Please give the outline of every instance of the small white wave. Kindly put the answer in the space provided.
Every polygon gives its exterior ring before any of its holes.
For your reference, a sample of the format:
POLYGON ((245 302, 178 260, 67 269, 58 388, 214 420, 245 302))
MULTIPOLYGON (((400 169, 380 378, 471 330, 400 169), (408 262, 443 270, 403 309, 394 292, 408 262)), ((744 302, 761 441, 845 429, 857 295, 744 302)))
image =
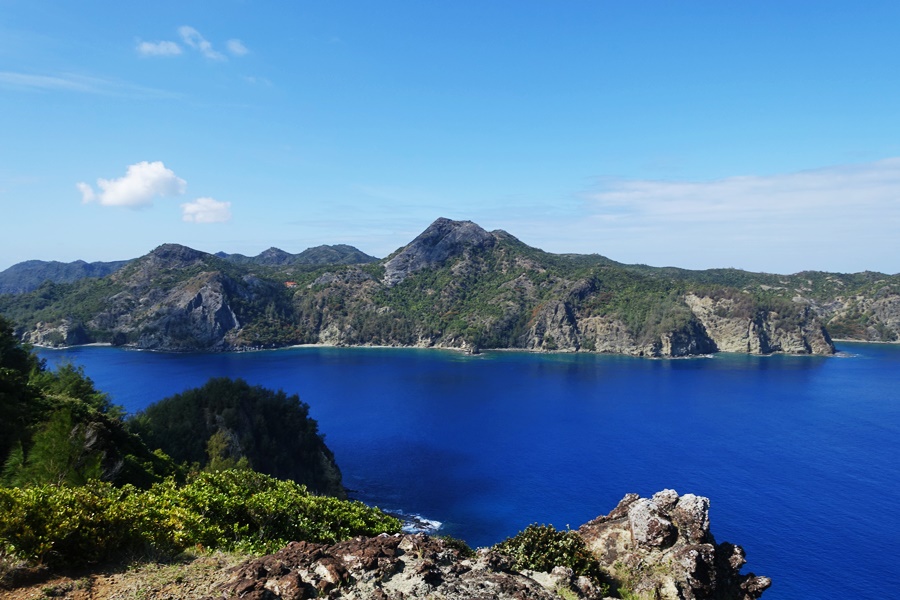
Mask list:
POLYGON ((402 531, 405 533, 415 534, 419 533, 434 534, 442 527, 443 523, 440 521, 426 518, 421 515, 409 513, 397 510, 398 511, 385 511, 398 518, 403 522, 402 531))

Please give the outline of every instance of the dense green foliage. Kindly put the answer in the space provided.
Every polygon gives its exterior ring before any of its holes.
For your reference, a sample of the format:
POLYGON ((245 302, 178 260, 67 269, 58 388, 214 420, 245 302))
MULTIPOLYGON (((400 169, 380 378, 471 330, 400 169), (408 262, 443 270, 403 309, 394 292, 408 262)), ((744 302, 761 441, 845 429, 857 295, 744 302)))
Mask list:
POLYGON ((81 369, 66 364, 54 371, 47 370, 34 354, 22 346, 14 335, 10 324, 0 317, 0 483, 7 485, 41 484, 46 483, 78 485, 95 476, 119 484, 130 483, 144 488, 179 470, 166 455, 150 452, 138 437, 126 431, 121 420, 122 410, 112 404, 107 395, 99 392, 81 369))
POLYGON ((400 531, 400 521, 364 504, 311 494, 304 485, 249 470, 250 460, 274 472, 288 472, 307 479, 336 494, 343 494, 339 473, 306 406, 294 396, 250 386, 245 382, 220 379, 161 402, 132 420, 132 425, 155 441, 171 442, 181 460, 207 464, 207 471, 193 473, 184 484, 184 472, 162 451, 151 453, 137 434, 124 430, 122 414, 79 368, 64 366, 52 373, 15 339, 10 325, 0 317, 0 427, 3 465, 0 493, 0 556, 68 566, 130 556, 168 557, 190 547, 269 553, 295 540, 329 543, 355 536, 400 531))
POLYGON ((62 565, 83 564, 131 554, 137 556, 169 556, 198 545, 210 549, 237 550, 258 553, 273 552, 291 541, 334 542, 355 536, 399 532, 401 522, 361 503, 310 494, 305 487, 292 482, 279 480, 248 470, 201 473, 181 487, 170 478, 143 492, 129 485, 121 488, 96 481, 77 487, 46 485, 21 488, 0 488, 0 550, 20 558, 62 565))
POLYGON ((318 430, 318 423, 309 416, 309 407, 296 396, 251 385, 242 379, 213 378, 200 388, 191 389, 153 404, 128 420, 128 427, 153 448, 159 448, 178 462, 207 465, 208 460, 245 459, 254 470, 283 479, 289 479, 305 485, 317 493, 343 496, 340 473, 318 430), (210 456, 210 440, 215 437, 215 451, 210 456))
POLYGON ((539 571, 550 572, 556 565, 571 568, 576 575, 584 575, 599 582, 604 580, 604 576, 597 562, 585 545, 583 539, 574 531, 558 531, 551 525, 532 524, 515 536, 496 544, 493 549, 510 557, 516 570, 529 569, 539 571))
POLYGON ((0 316, 0 460, 4 460, 14 446, 22 440, 28 428, 36 419, 36 404, 39 394, 37 390, 29 384, 29 375, 40 367, 36 357, 21 346, 14 334, 10 323, 0 316))

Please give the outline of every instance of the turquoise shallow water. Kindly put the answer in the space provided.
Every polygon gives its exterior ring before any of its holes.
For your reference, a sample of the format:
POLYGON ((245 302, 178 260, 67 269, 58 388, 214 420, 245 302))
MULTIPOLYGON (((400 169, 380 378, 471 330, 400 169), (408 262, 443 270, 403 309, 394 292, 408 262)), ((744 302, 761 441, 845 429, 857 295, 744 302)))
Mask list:
POLYGON ((835 358, 727 355, 685 360, 653 360, 591 355, 540 355, 499 351, 473 357, 451 352, 424 350, 306 348, 239 354, 176 355, 91 347, 39 352, 51 364, 67 361, 82 365, 100 388, 130 411, 218 376, 229 376, 296 394, 308 403, 343 471, 346 484, 361 500, 443 522, 442 532, 464 538, 473 545, 490 545, 534 522, 574 527, 611 509, 627 491, 647 495, 666 487, 711 497, 712 530, 718 539, 742 544, 748 552, 748 569, 774 578, 775 585, 763 598, 891 598, 900 590, 900 523, 896 506, 900 488, 900 346, 839 344, 845 355, 835 358))

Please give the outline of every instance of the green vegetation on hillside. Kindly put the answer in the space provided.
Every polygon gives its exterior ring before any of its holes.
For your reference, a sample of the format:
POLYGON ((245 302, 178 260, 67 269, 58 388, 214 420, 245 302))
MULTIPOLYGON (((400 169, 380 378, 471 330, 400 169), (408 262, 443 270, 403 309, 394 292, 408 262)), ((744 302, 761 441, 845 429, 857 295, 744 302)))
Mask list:
POLYGON ((399 532, 401 524, 397 519, 361 503, 310 494, 304 486, 247 470, 230 470, 197 475, 182 486, 168 479, 143 492, 132 486, 118 487, 95 480, 81 486, 38 485, 21 488, 0 488, 0 550, 20 559, 55 565, 80 565, 126 556, 161 558, 171 556, 191 547, 262 553, 273 552, 292 541, 305 541, 331 543, 356 536, 399 532))
POLYGON ((123 426, 122 413, 77 367, 64 366, 53 373, 14 337, 11 325, 0 316, 0 493, 0 561, 23 560, 58 566, 87 564, 121 557, 169 557, 191 547, 260 553, 272 552, 291 541, 334 542, 355 536, 398 532, 402 523, 377 509, 331 496, 315 495, 299 482, 255 472, 250 465, 314 484, 318 490, 341 495, 340 474, 305 405, 297 397, 250 386, 241 380, 215 379, 203 387, 169 398, 131 420, 132 427, 154 445, 171 446, 179 461, 197 464, 180 466, 162 451, 149 452, 143 439, 123 426))
POLYGON ((55 371, 48 371, 44 364, 18 342, 9 323, 0 317, 0 446, 0 483, 7 485, 42 484, 79 484, 93 477, 119 484, 132 484, 145 487, 179 471, 168 457, 150 451, 137 436, 126 431, 121 418, 121 410, 112 404, 107 396, 95 389, 93 382, 78 368, 66 364, 55 371))

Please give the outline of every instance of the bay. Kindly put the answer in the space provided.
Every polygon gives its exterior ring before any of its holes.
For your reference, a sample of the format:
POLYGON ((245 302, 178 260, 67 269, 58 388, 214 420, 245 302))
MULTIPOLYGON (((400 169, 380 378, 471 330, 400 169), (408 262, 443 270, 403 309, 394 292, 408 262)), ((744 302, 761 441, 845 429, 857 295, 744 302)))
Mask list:
POLYGON ((896 558, 900 529, 896 506, 900 486, 900 346, 841 343, 839 357, 754 356, 718 354, 711 358, 652 360, 618 356, 490 352, 477 356, 434 350, 311 347, 237 354, 165 354, 96 347, 38 351, 53 366, 67 361, 80 366, 112 400, 134 413, 152 402, 223 375, 299 395, 317 420, 355 498, 392 510, 401 510, 443 523, 439 532, 463 538, 474 546, 491 545, 535 522, 574 527, 612 509, 626 492, 649 495, 666 487, 710 497, 713 534, 746 548, 749 570, 772 577, 775 583, 763 598, 893 597, 900 584, 896 558))

